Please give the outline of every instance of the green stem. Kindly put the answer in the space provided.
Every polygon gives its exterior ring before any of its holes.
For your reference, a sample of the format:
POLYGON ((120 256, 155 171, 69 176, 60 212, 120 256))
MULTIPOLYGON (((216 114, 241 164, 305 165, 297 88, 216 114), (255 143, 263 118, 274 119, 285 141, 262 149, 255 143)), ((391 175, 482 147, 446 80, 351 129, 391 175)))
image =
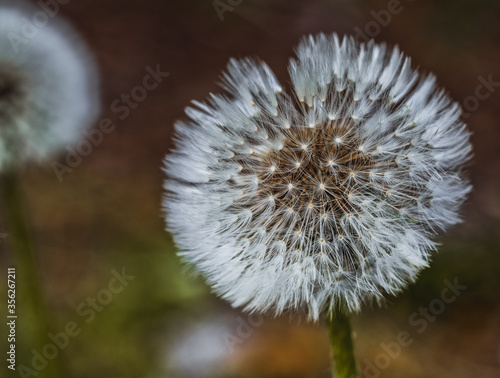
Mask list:
POLYGON ((352 332, 349 317, 341 309, 331 313, 326 317, 329 325, 329 330, 332 362, 333 364, 334 378, 357 378, 358 376, 354 352, 352 337, 352 332))
MULTIPOLYGON (((18 308, 25 309, 30 313, 31 324, 35 330, 33 337, 35 341, 34 349, 41 353, 43 346, 49 342, 48 335, 50 329, 48 312, 44 294, 40 284, 35 255, 31 240, 30 233, 25 219, 22 205, 20 181, 18 175, 14 172, 5 172, 0 175, 0 182, 2 198, 2 208, 7 226, 8 234, 7 240, 13 253, 16 270, 16 279, 18 283, 17 298, 18 308)), ((45 369, 39 372, 38 378, 57 378, 62 377, 58 365, 52 360, 45 369)), ((19 313, 17 327, 23 327, 22 320, 26 318, 19 313)), ((31 366, 31 361, 19 361, 18 364, 31 366)))

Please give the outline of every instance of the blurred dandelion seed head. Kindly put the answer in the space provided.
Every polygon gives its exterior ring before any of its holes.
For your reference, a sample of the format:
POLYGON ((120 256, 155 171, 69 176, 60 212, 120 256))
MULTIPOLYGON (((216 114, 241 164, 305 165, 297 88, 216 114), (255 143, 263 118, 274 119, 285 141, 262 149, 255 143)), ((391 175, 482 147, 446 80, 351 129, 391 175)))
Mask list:
POLYGON ((471 154, 469 133, 460 118, 461 110, 436 84, 433 75, 425 76, 412 69, 408 58, 399 51, 373 42, 357 44, 352 38, 320 35, 303 39, 289 65, 293 94, 286 94, 267 64, 249 59, 231 61, 224 76, 224 86, 231 96, 211 95, 207 103, 196 103, 185 111, 192 121, 176 123, 177 149, 166 157, 167 193, 164 204, 168 225, 186 260, 203 272, 216 292, 236 306, 243 306, 250 311, 270 311, 277 315, 287 310, 306 308, 311 319, 317 319, 321 311, 337 307, 356 312, 364 302, 381 299, 384 293, 395 294, 416 278, 419 271, 428 265, 430 251, 435 247, 432 237, 439 231, 459 222, 458 210, 470 188, 460 172, 471 154))
POLYGON ((39 8, 23 1, 7 1, 0 4, 0 170, 15 169, 27 161, 41 162, 82 138, 82 133, 96 118, 99 112, 98 83, 95 64, 88 50, 74 30, 65 22, 56 17, 47 18, 46 24, 42 25, 33 22, 34 15, 43 11, 39 8))

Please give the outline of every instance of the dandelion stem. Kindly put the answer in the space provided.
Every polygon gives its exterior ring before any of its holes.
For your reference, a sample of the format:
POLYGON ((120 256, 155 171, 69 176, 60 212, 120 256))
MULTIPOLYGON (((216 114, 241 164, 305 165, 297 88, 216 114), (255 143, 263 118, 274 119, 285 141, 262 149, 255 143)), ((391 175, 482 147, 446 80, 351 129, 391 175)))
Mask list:
POLYGON ((354 352, 352 337, 352 332, 349 317, 341 310, 337 310, 331 312, 327 317, 329 328, 331 352, 331 356, 333 365, 334 378, 357 378, 358 376, 354 352))
MULTIPOLYGON (((47 336, 50 331, 48 311, 38 275, 34 250, 31 240, 29 229, 24 216, 21 195, 21 189, 18 175, 13 172, 5 172, 0 175, 0 183, 2 199, 2 205, 8 232, 7 240, 12 251, 16 268, 16 281, 20 283, 17 298, 16 316, 19 310, 29 312, 30 325, 33 330, 33 341, 37 344, 32 347, 42 354, 42 347, 50 341, 47 336)), ((61 378, 59 367, 53 360, 47 367, 38 373, 38 378, 61 378)), ((28 318, 19 313, 19 321, 28 318)), ((16 326, 21 329, 22 324, 16 326)))

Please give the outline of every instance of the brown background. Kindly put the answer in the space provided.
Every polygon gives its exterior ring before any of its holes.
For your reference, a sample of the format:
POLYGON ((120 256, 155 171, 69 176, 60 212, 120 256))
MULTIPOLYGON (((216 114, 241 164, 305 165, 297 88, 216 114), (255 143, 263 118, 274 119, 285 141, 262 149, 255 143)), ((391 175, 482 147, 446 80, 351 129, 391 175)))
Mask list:
MULTIPOLYGON (((202 281, 185 273, 165 228, 161 212, 162 159, 172 146, 173 121, 184 117, 184 109, 192 99, 203 100, 209 92, 217 92, 219 76, 230 57, 258 56, 269 64, 281 82, 288 82, 287 63, 302 35, 319 32, 353 33, 375 19, 370 12, 387 9, 388 1, 355 1, 244 0, 220 19, 211 0, 187 1, 73 0, 61 7, 60 16, 69 20, 79 30, 97 59, 102 83, 102 117, 112 118, 117 128, 60 183, 50 167, 28 167, 23 177, 27 211, 36 237, 43 288, 48 297, 56 332, 69 321, 76 321, 83 331, 56 357, 70 377, 329 377, 329 352, 324 324, 308 324, 299 316, 267 319, 231 350, 225 343, 229 334, 238 337, 239 318, 247 320, 247 316, 212 295, 202 281), (136 278, 88 325, 74 310, 83 301, 108 285, 112 270, 124 268, 136 278), (123 121, 111 109, 111 103, 141 83, 147 66, 157 66, 171 74, 123 121)), ((475 157, 469 171, 475 188, 464 208, 465 222, 439 239, 442 244, 431 266, 407 292, 397 298, 390 298, 384 308, 369 308, 355 318, 356 350, 362 370, 375 361, 381 363, 382 343, 389 344, 405 331, 415 340, 379 372, 382 377, 490 378, 500 376, 500 259, 499 136, 499 93, 493 92, 467 120, 474 137, 475 157), (409 323, 410 315, 440 296, 444 282, 456 279, 468 288, 421 332, 409 323)), ((401 0, 401 13, 392 15, 391 22, 376 35, 376 40, 399 45, 422 70, 435 72, 440 82, 459 103, 476 92, 480 76, 500 82, 500 4, 494 0, 469 0, 417 1, 401 0)), ((30 361, 29 323, 20 336, 18 362, 30 361)), ((2 244, 2 267, 11 264, 10 252, 2 244)), ((64 162, 64 154, 57 159, 64 162)))

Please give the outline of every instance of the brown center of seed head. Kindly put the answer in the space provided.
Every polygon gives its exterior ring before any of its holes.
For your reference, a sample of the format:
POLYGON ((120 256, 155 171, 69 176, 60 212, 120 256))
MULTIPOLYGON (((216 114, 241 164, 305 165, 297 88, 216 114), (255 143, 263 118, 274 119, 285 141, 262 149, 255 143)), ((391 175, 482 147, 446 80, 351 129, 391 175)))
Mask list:
POLYGON ((325 124, 306 128, 292 128, 284 133, 287 135, 282 149, 270 153, 263 159, 264 163, 258 172, 258 188, 257 195, 261 198, 272 196, 275 202, 275 212, 279 213, 284 209, 291 209, 302 219, 314 217, 330 217, 337 219, 352 214, 352 205, 349 197, 355 192, 359 186, 368 181, 368 176, 371 163, 367 156, 360 147, 351 125, 330 121, 325 124))
MULTIPOLYGON (((27 77, 23 73, 20 68, 9 62, 0 62, 0 119, 6 119, 8 120, 23 113, 27 109, 28 85, 27 77)), ((6 124, 3 121, 2 124, 6 124)))

